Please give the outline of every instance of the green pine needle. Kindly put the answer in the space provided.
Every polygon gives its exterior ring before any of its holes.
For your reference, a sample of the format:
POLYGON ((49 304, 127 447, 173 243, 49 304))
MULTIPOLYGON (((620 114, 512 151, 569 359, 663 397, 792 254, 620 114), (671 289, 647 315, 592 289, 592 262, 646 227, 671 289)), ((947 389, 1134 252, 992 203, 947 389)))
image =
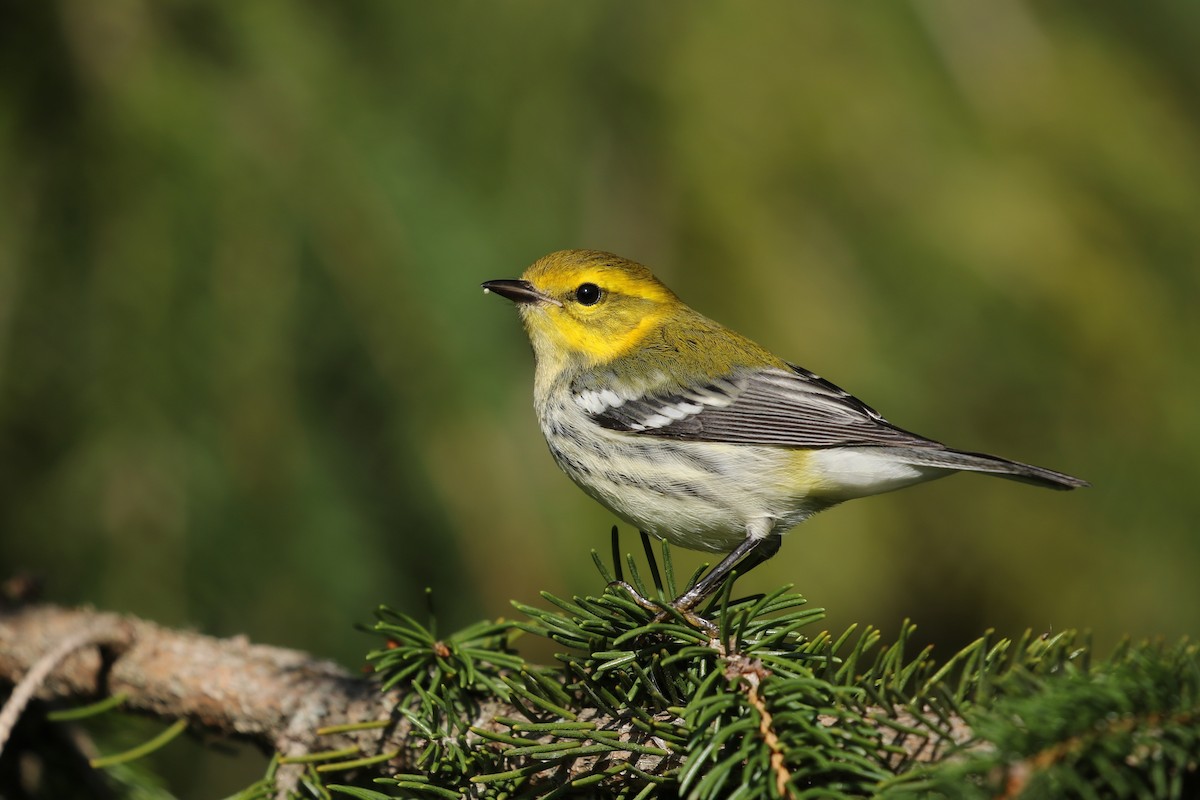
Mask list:
POLYGON ((1196 753, 1200 752, 1200 661, 1196 646, 1124 645, 1108 660, 1092 664, 1088 640, 1071 632, 1006 640, 989 632, 941 664, 928 649, 913 653, 913 624, 904 622, 891 644, 873 627, 853 626, 837 634, 815 629, 825 615, 787 587, 757 597, 735 598, 729 582, 703 612, 719 635, 696 629, 659 599, 676 593, 668 548, 658 563, 645 541, 646 574, 632 557, 619 558, 611 570, 593 553, 606 588, 600 595, 565 599, 543 592, 548 608, 513 603, 522 620, 477 624, 443 638, 405 614, 381 608, 374 630, 388 645, 368 655, 385 687, 403 693, 397 713, 409 723, 419 772, 376 779, 390 794, 368 793, 362 797, 481 797, 743 800, 778 798, 1188 797, 1200 792, 1196 753), (546 638, 562 647, 555 666, 530 665, 510 645, 519 633, 546 638), (505 703, 515 714, 481 724, 480 711, 488 704, 505 703))

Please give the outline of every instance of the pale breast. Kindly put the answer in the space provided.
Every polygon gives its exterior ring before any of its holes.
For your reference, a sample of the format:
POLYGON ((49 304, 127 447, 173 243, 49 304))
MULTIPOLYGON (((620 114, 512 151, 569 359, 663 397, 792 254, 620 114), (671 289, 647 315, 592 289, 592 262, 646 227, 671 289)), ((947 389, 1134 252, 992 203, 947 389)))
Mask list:
POLYGON ((700 442, 682 442, 601 428, 575 402, 549 400, 538 404, 538 419, 552 454, 559 466, 587 493, 637 529, 687 548, 715 551, 729 551, 748 535, 760 536, 789 528, 830 503, 813 498, 811 482, 804 476, 805 453, 785 448, 700 442))

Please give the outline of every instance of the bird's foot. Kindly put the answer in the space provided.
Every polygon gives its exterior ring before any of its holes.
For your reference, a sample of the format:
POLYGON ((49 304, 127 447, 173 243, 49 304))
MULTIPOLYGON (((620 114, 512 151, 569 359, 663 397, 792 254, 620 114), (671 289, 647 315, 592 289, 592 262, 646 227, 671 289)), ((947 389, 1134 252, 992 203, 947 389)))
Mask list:
POLYGON ((626 581, 621 579, 611 581, 608 585, 608 589, 618 588, 622 589, 634 602, 645 610, 650 611, 659 611, 661 608, 661 604, 655 602, 642 595, 633 585, 626 581))
POLYGON ((674 621, 681 618, 689 625, 713 639, 719 638, 719 630, 715 624, 696 613, 693 609, 694 602, 688 593, 665 605, 661 602, 656 602, 645 597, 631 584, 623 580, 616 580, 609 583, 609 588, 618 587, 628 594, 635 603, 647 611, 656 613, 650 624, 659 624, 674 621))
POLYGON ((671 604, 670 608, 662 611, 651 620, 655 623, 662 623, 671 621, 680 617, 692 627, 708 636, 710 640, 715 641, 719 639, 719 629, 717 625, 688 608, 671 604))

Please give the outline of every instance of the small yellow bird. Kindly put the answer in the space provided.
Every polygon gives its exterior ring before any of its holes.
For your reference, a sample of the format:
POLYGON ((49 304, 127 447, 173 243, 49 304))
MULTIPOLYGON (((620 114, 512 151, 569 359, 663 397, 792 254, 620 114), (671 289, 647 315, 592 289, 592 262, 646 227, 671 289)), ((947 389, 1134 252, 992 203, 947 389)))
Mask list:
POLYGON ((730 554, 672 604, 687 613, 717 588, 735 567, 742 573, 777 553, 783 533, 813 514, 846 500, 881 493, 963 471, 980 472, 1056 489, 1084 488, 1088 482, 1059 472, 989 455, 955 450, 892 425, 876 411, 825 379, 790 363, 688 307, 642 265, 602 251, 571 250, 552 253, 530 266, 520 280, 490 280, 481 286, 516 303, 533 348, 536 362, 534 397, 538 421, 555 461, 585 492, 639 530, 682 547, 730 554))

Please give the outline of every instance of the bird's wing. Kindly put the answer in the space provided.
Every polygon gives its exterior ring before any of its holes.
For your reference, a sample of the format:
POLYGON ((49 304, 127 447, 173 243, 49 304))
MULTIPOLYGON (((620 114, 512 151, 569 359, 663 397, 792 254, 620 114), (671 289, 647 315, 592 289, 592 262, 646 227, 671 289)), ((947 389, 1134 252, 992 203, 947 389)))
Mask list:
POLYGON ((801 448, 822 448, 852 446, 914 446, 940 449, 944 446, 891 425, 878 412, 837 386, 804 369, 790 365, 790 369, 769 368, 738 372, 697 387, 680 388, 628 398, 611 391, 576 390, 575 401, 597 424, 613 430, 683 440, 772 445, 801 448))

